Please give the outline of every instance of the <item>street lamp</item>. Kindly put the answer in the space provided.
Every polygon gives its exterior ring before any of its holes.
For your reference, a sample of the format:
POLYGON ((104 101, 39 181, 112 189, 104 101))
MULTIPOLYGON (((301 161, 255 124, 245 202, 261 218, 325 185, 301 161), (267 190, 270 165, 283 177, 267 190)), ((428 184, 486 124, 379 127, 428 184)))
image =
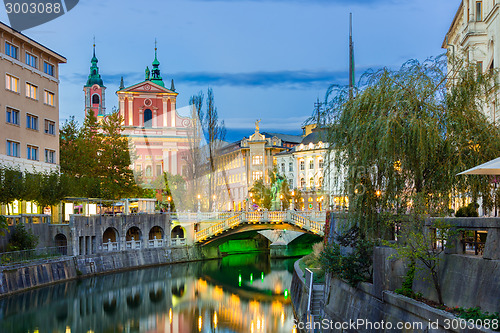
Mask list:
POLYGON ((201 195, 199 194, 197 195, 198 201, 198 212, 201 212, 201 202, 200 204, 201 195))
POLYGON ((171 196, 169 196, 167 197, 168 205, 168 212, 170 212, 171 208, 171 202, 170 204, 171 200, 171 196))
POLYGON ((281 209, 279 210, 283 211, 283 194, 280 194, 280 203, 281 209))
POLYGON ((291 195, 292 197, 291 202, 291 206, 290 210, 294 210, 294 204, 295 200, 294 198, 295 194, 294 190, 292 190, 291 195))

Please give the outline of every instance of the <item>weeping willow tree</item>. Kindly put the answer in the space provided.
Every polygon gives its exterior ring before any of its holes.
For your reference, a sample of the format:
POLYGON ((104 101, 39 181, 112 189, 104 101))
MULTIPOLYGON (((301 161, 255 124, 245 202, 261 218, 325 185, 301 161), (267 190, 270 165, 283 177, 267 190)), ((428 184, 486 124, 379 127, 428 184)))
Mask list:
POLYGON ((438 215, 447 214, 451 200, 459 194, 470 196, 475 201, 481 196, 484 208, 492 208, 491 178, 483 176, 455 176, 460 172, 496 157, 500 154, 500 135, 497 127, 485 118, 482 107, 496 97, 495 72, 479 73, 474 65, 458 60, 447 68, 446 58, 430 58, 422 63, 415 60, 408 61, 398 70, 383 69, 366 73, 362 77, 353 99, 349 97, 349 89, 333 86, 327 91, 325 112, 322 116, 324 126, 328 128, 328 139, 336 166, 344 170, 344 187, 349 199, 350 218, 368 233, 381 238, 388 217, 411 214, 438 215))

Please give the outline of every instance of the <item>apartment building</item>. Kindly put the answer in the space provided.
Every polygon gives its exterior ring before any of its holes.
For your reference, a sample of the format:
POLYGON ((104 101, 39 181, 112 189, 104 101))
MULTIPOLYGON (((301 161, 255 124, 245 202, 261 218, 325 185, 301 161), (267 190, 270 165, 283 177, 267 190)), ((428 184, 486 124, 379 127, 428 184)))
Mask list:
POLYGON ((3 119, 0 123, 0 164, 18 167, 22 170, 44 172, 58 169, 59 161, 59 78, 59 64, 66 63, 66 58, 33 40, 25 35, 0 22, 0 74, 3 78, 4 86, 0 91, 0 109, 3 119))

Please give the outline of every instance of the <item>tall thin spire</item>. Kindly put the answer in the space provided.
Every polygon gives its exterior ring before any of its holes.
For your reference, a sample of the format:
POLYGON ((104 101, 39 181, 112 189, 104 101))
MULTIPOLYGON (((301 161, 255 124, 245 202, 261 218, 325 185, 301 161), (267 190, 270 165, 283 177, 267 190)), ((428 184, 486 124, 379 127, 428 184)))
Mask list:
POLYGON ((157 58, 157 41, 155 37, 155 57, 152 66, 150 81, 151 81, 163 87, 164 87, 164 83, 161 76, 159 66, 160 64, 157 58))
POLYGON ((350 13, 349 28, 349 95, 352 100, 353 96, 353 92, 355 79, 355 73, 354 52, 354 46, 352 38, 352 13, 350 13))

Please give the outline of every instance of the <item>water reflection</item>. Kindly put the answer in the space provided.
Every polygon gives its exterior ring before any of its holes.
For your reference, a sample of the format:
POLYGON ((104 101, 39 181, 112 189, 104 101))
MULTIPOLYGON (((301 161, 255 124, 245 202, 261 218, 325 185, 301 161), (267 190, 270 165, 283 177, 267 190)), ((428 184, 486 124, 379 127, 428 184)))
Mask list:
POLYGON ((294 259, 282 260, 270 260, 267 255, 251 254, 225 257, 221 260, 165 266, 91 278, 79 281, 73 281, 31 291, 0 300, 0 332, 48 332, 52 333, 61 332, 211 332, 292 332, 293 315, 288 294, 290 287, 294 259))

